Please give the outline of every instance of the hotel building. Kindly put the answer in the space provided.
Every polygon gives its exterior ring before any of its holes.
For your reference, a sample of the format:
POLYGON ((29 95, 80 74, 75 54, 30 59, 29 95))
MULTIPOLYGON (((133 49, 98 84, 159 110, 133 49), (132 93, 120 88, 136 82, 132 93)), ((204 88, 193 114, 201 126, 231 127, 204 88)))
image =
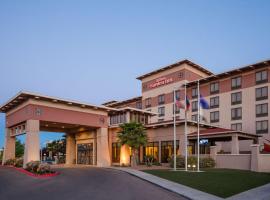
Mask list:
POLYGON ((183 86, 186 82, 187 93, 191 106, 187 114, 188 134, 188 155, 196 154, 197 130, 198 80, 200 85, 199 92, 209 103, 211 108, 203 111, 204 118, 200 120, 201 133, 200 154, 211 155, 211 146, 215 146, 216 153, 233 154, 250 154, 252 150, 252 144, 262 144, 270 142, 269 128, 269 109, 268 105, 270 60, 257 63, 218 74, 214 74, 201 66, 188 60, 183 60, 138 77, 141 82, 142 95, 138 97, 122 101, 111 101, 98 106, 26 92, 20 93, 0 107, 1 112, 6 113, 6 135, 4 161, 15 156, 15 137, 22 134, 26 134, 26 149, 24 157, 25 164, 31 160, 39 160, 39 131, 65 132, 67 136, 66 164, 87 164, 101 166, 128 164, 130 160, 130 150, 128 146, 121 146, 118 141, 117 136, 120 124, 132 121, 143 123, 146 129, 149 141, 147 146, 139 149, 140 162, 144 162, 144 155, 153 155, 156 161, 166 164, 173 153, 173 121, 175 108, 176 119, 177 153, 184 156, 184 126, 185 116, 183 110, 174 105, 174 90, 176 95, 176 99, 184 104, 185 95, 183 86))

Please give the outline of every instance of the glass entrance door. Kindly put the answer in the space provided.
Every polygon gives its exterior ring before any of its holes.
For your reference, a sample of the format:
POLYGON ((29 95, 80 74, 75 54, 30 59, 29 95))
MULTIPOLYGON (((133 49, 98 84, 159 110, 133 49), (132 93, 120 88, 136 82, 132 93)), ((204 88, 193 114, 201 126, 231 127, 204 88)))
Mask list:
POLYGON ((87 144, 78 144, 77 147, 77 164, 92 165, 93 165, 93 143, 89 143, 87 144))

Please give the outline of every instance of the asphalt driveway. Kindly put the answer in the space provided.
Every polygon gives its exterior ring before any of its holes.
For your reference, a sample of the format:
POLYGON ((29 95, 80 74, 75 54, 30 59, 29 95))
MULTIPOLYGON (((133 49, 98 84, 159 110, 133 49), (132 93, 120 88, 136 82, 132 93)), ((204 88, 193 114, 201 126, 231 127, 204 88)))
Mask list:
POLYGON ((27 176, 13 169, 0 167, 0 200, 57 200, 61 199, 68 200, 136 200, 154 200, 187 200, 185 198, 128 174, 127 173, 109 169, 93 168, 74 168, 56 169, 61 173, 59 176, 45 179, 39 179, 27 176))

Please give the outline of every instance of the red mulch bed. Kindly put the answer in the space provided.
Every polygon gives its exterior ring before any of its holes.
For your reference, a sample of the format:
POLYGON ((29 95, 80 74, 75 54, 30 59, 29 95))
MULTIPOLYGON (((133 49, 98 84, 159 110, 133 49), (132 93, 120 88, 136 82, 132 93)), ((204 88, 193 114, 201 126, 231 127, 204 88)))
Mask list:
POLYGON ((35 174, 26 170, 22 168, 18 168, 13 166, 4 166, 7 167, 12 168, 20 172, 29 176, 35 177, 38 178, 45 178, 54 177, 60 174, 59 172, 52 173, 46 174, 35 174))

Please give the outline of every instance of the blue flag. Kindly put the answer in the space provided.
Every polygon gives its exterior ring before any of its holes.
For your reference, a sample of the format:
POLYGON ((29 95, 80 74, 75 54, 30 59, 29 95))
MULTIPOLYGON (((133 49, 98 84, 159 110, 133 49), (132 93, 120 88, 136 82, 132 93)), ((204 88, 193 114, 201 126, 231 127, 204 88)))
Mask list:
POLYGON ((200 93, 200 105, 202 109, 209 109, 210 107, 208 103, 203 97, 200 93))

